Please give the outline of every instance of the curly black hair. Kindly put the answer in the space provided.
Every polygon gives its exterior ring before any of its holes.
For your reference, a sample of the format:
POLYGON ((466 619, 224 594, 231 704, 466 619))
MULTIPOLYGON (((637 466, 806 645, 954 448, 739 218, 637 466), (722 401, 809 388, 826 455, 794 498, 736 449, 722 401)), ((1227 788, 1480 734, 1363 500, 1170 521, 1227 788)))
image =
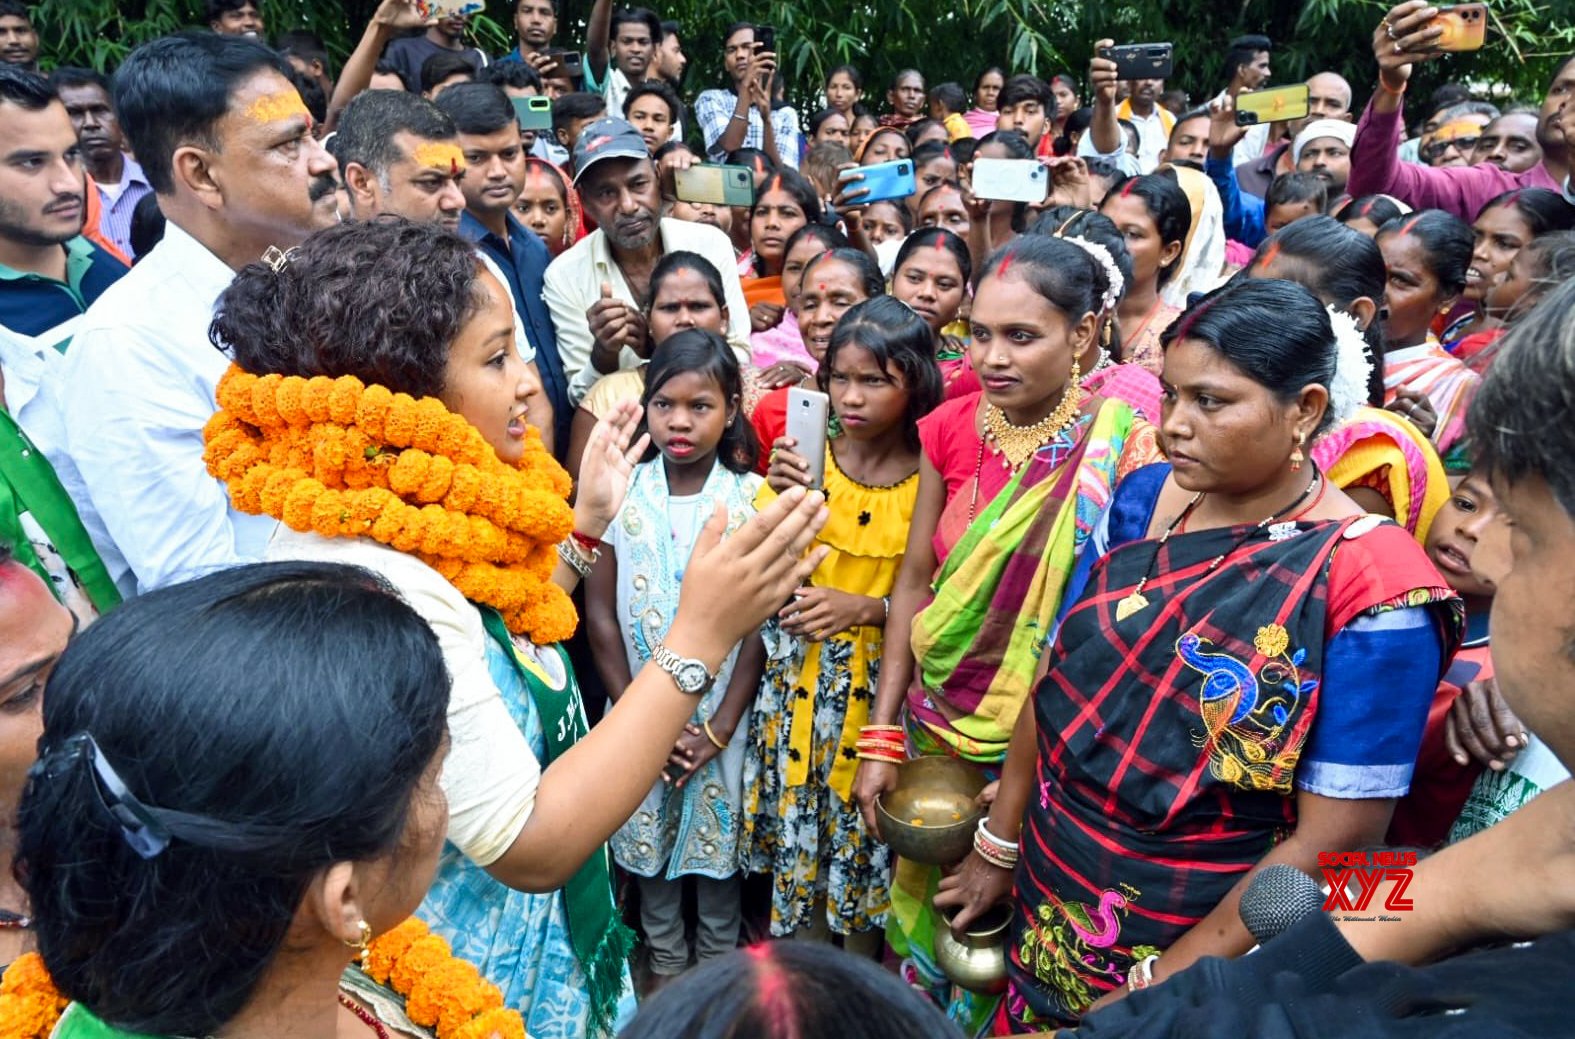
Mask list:
POLYGON ((480 262, 472 244, 434 224, 418 224, 395 217, 340 225, 312 235, 277 271, 264 262, 247 265, 219 298, 209 339, 248 373, 335 377, 347 375, 417 397, 440 394, 449 346, 480 306, 480 262))

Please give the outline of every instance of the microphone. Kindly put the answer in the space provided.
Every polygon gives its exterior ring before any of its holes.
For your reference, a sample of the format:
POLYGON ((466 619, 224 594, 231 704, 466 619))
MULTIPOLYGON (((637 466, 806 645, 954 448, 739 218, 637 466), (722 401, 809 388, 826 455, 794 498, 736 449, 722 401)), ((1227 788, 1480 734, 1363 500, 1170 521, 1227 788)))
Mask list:
POLYGON ((1260 944, 1266 943, 1305 917, 1322 910, 1324 896, 1317 882, 1306 873, 1288 864, 1278 863, 1266 867, 1254 877, 1239 901, 1239 915, 1249 931, 1260 944))

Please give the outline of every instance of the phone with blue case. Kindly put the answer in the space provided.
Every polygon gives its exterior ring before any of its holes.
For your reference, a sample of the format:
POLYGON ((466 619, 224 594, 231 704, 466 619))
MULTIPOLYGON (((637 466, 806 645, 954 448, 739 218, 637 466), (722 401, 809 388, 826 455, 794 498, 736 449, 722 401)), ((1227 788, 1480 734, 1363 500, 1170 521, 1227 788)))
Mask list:
POLYGON ((839 180, 846 181, 856 176, 862 176, 862 180, 854 185, 855 189, 861 188, 868 189, 868 194, 849 201, 849 205, 863 205, 875 202, 909 198, 914 194, 917 186, 914 165, 911 159, 901 159, 892 161, 845 170, 839 175, 839 180))

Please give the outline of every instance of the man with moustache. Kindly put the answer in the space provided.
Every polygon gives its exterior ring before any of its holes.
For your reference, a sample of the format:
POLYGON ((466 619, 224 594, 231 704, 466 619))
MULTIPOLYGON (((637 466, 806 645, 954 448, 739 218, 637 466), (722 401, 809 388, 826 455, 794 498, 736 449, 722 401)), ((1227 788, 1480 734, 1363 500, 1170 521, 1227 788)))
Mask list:
POLYGON ((728 341, 743 364, 749 360, 749 317, 730 243, 725 233, 709 225, 659 218, 662 207, 658 171, 639 132, 623 119, 605 119, 586 126, 574 147, 575 183, 587 216, 598 228, 554 260, 546 275, 545 293, 558 333, 558 346, 570 385, 570 396, 576 404, 603 374, 640 365, 648 348, 644 310, 649 301, 650 274, 664 254, 680 250, 695 252, 709 260, 721 274, 729 318, 728 341))
POLYGON ((0 62, 34 72, 38 71, 39 38, 26 5, 18 0, 0 0, 0 62))
POLYGON ((188 31, 144 44, 130 54, 115 78, 115 108, 167 221, 163 240, 87 311, 63 362, 47 375, 41 390, 47 427, 35 436, 75 503, 112 577, 127 595, 189 578, 209 570, 260 558, 274 521, 233 512, 223 486, 206 472, 202 429, 215 410, 214 390, 229 362, 208 340, 214 304, 239 268, 255 262, 286 263, 288 250, 337 219, 334 162, 311 134, 312 122, 281 58, 255 39, 188 31))
POLYGON ((27 427, 35 420, 37 388, 51 366, 59 363, 83 312, 111 285, 127 272, 124 265, 81 235, 86 210, 80 149, 69 117, 54 90, 42 77, 14 66, 0 65, 0 401, 13 418, 27 427))
POLYGON ((1543 153, 1540 162, 1517 173, 1490 163, 1462 167, 1434 168, 1401 161, 1399 154, 1400 129, 1403 124, 1403 98, 1415 64, 1436 59, 1440 54, 1435 48, 1441 29, 1432 23, 1439 10, 1422 0, 1408 0, 1390 10, 1373 32, 1373 52, 1379 68, 1379 85, 1359 123, 1350 156, 1351 172, 1346 191, 1354 197, 1372 194, 1388 194, 1416 209, 1439 208, 1472 222, 1487 201, 1506 191, 1527 186, 1563 190, 1571 171, 1565 114, 1575 110, 1568 102, 1575 89, 1575 55, 1567 56, 1556 68, 1539 113, 1536 136, 1543 153))
POLYGON ((125 143, 106 79, 97 72, 85 68, 61 67, 51 73, 50 82, 58 93, 76 131, 83 165, 92 179, 99 202, 99 232, 126 257, 134 257, 130 237, 132 215, 139 200, 153 191, 140 165, 125 152, 125 143))
MULTIPOLYGON (((354 219, 365 220, 391 216, 422 223, 435 223, 457 233, 467 206, 460 184, 468 170, 454 122, 431 101, 402 91, 372 90, 358 95, 344 111, 333 146, 354 219)), ((546 396, 539 391, 527 401, 527 420, 541 431, 550 449, 554 432, 553 413, 546 396)), ((533 344, 516 307, 516 346, 541 383, 533 344)), ((507 276, 478 245, 478 255, 502 284, 510 284, 507 276)))
POLYGON ((551 257, 543 241, 511 212, 524 186, 526 155, 517 117, 509 100, 500 87, 486 82, 449 87, 435 104, 454 124, 465 170, 459 186, 466 202, 457 232, 476 243, 479 252, 494 263, 511 292, 517 316, 534 351, 534 359, 554 420, 543 428, 543 435, 559 456, 567 449, 572 411, 557 330, 543 295, 544 276, 551 257))

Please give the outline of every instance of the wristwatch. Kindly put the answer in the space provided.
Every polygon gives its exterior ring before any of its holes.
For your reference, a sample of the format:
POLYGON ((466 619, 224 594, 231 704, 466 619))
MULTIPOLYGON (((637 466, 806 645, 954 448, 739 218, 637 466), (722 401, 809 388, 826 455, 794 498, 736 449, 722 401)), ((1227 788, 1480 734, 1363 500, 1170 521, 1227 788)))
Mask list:
POLYGON ((710 690, 717 677, 699 660, 679 656, 664 645, 657 643, 651 658, 652 662, 670 675, 681 692, 696 696, 702 696, 710 690))

